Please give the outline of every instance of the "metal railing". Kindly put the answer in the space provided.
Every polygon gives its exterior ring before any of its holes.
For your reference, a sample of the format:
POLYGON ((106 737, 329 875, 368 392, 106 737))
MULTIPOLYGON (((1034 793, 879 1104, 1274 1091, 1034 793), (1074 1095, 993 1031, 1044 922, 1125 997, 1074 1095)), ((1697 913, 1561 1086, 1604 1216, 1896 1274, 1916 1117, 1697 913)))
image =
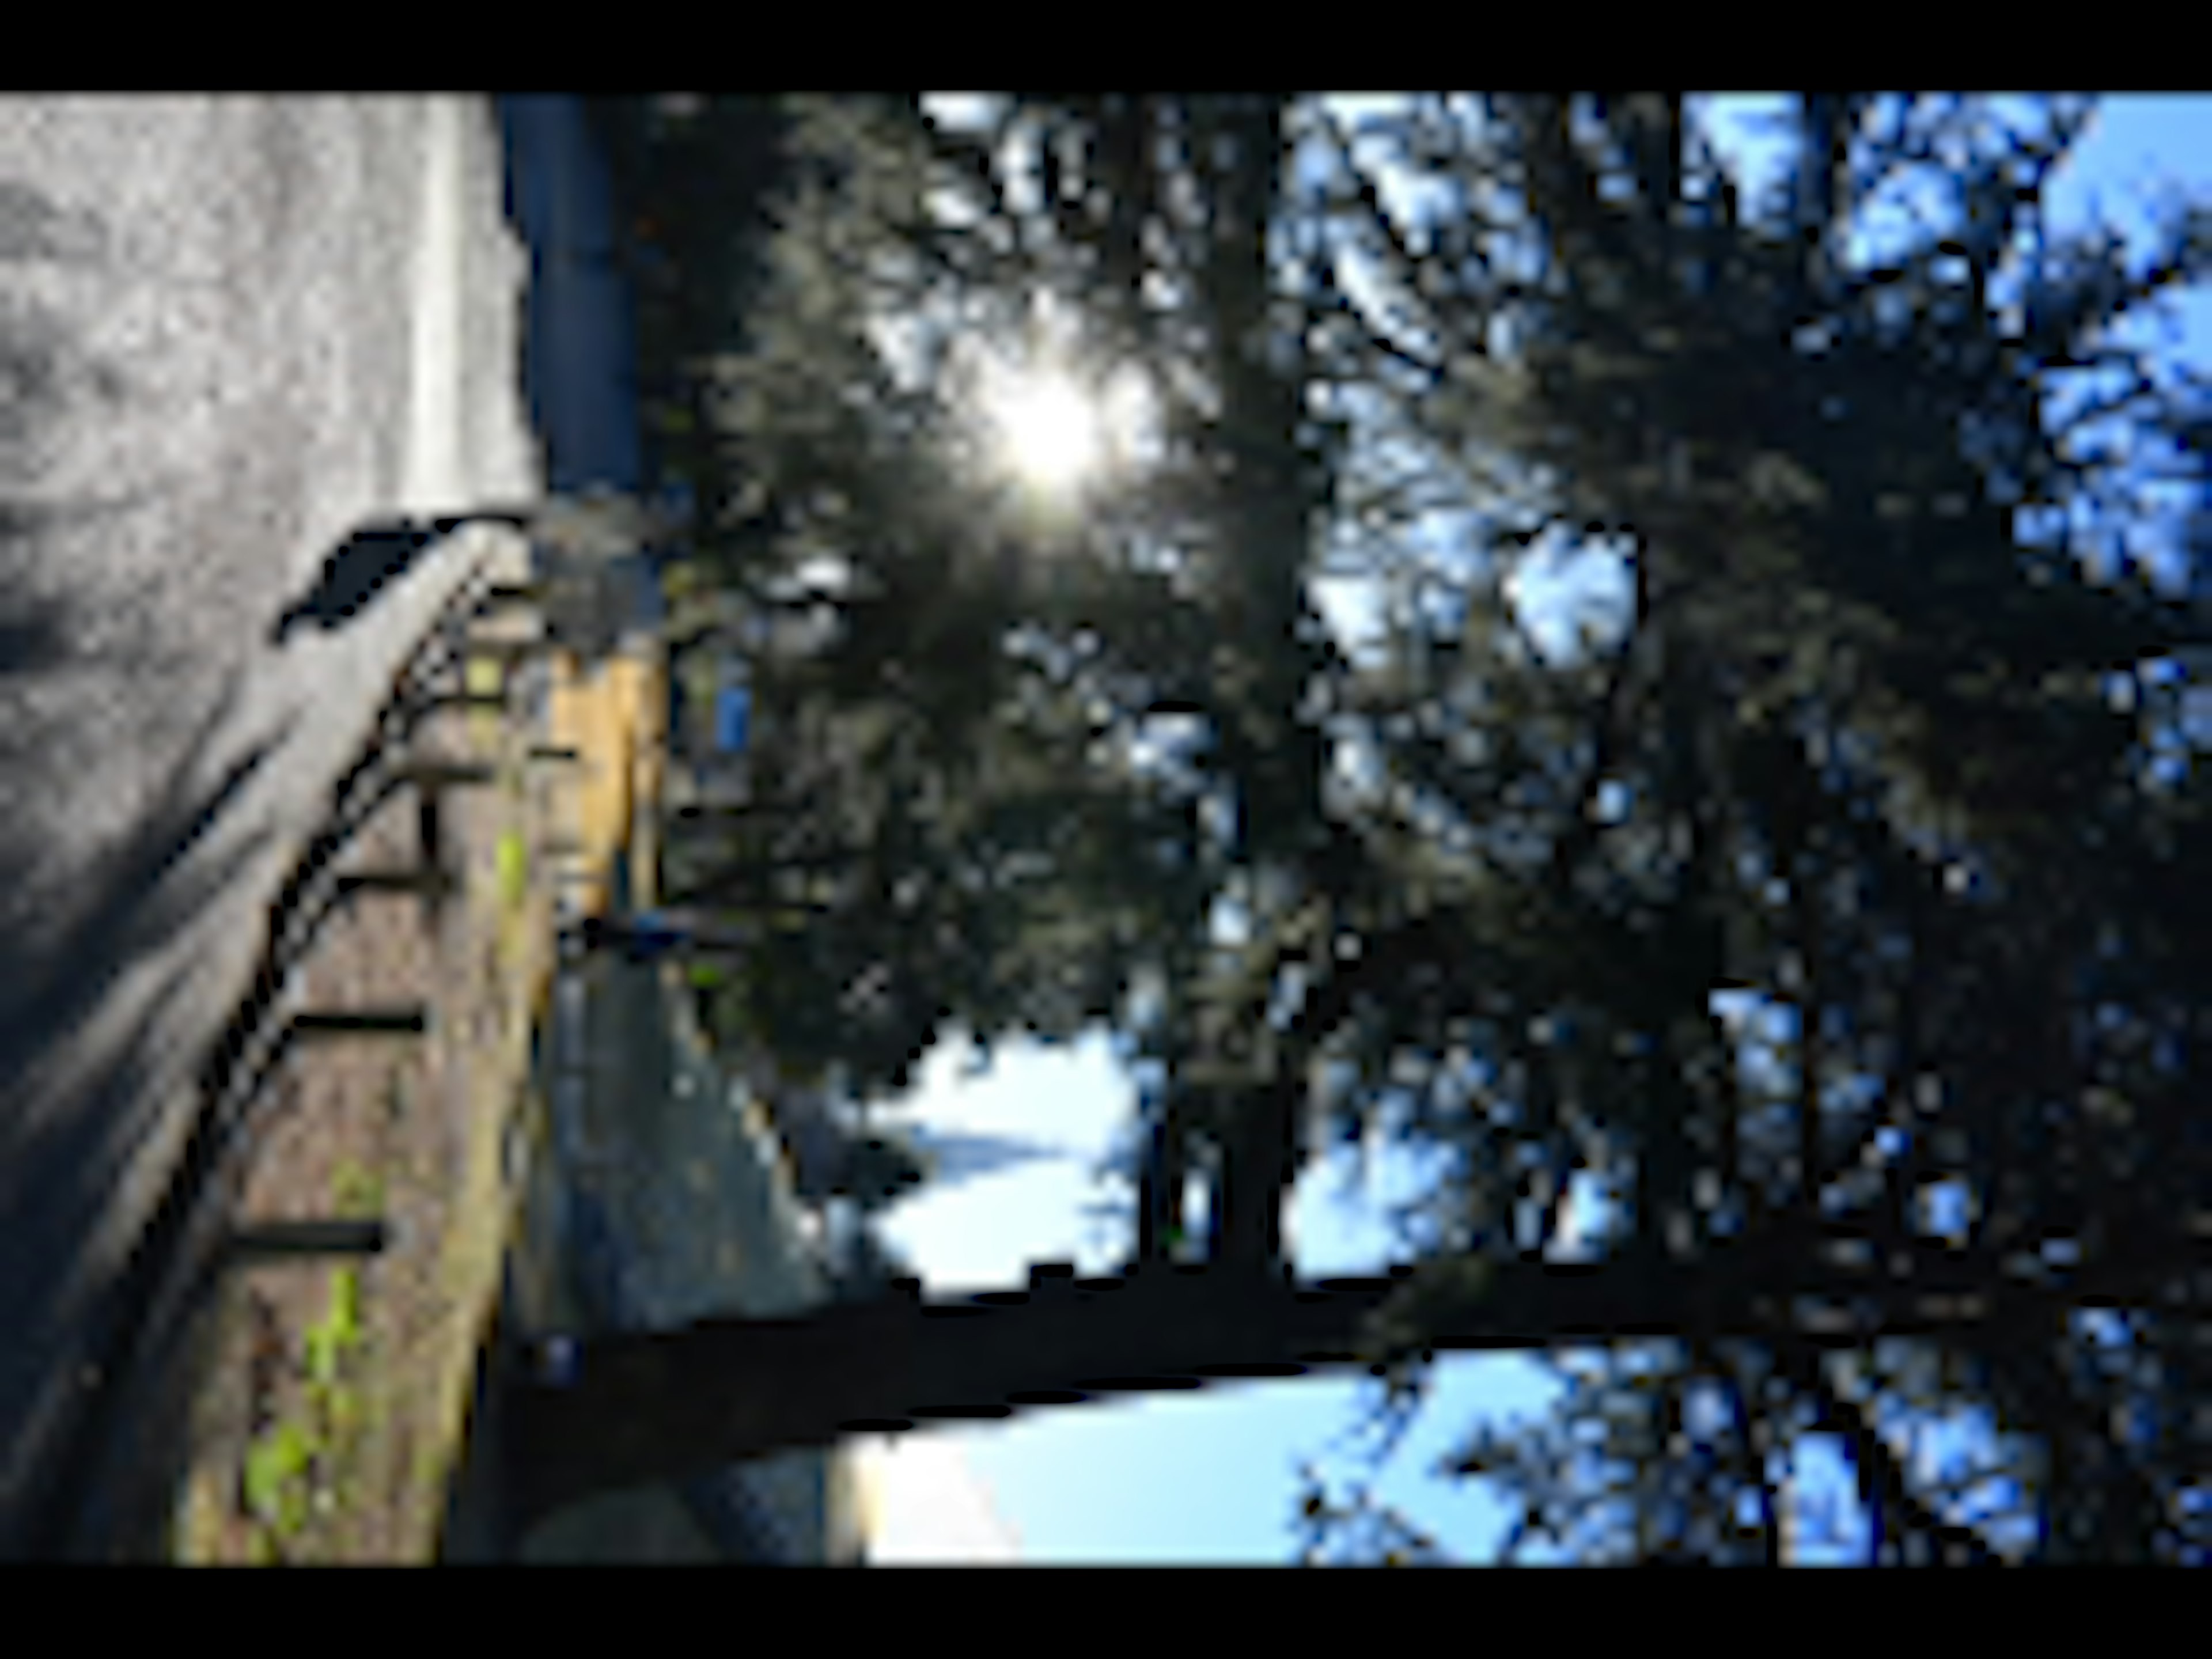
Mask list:
MULTIPOLYGON (((447 683, 479 647, 464 639, 469 625, 495 605, 532 599, 531 589, 490 580, 489 551, 477 558, 399 666, 358 759, 333 784, 330 813, 271 902, 263 957, 251 988, 216 1041, 198 1076, 194 1119, 161 1200, 107 1297, 94 1333, 84 1396, 32 1500, 27 1553, 37 1559, 105 1559, 143 1545, 143 1470, 167 1465, 145 1439, 198 1316, 212 1307, 224 1271, 269 1260, 380 1253, 392 1240, 382 1218, 331 1218, 240 1229, 232 1224, 256 1129, 266 1121, 266 1085, 294 1045, 329 1040, 418 1040, 433 1030, 433 1011, 420 1002, 380 1007, 289 1009, 288 986, 331 919, 357 893, 406 890, 434 906, 457 889, 434 842, 435 802, 445 791, 495 783, 495 769, 416 753, 415 741, 428 715, 444 707, 505 706, 516 677, 506 675, 501 695, 477 696, 447 683), (340 870, 337 862, 378 810, 405 789, 416 792, 426 831, 418 865, 398 868, 340 870)), ((483 644, 519 655, 528 647, 483 644)))

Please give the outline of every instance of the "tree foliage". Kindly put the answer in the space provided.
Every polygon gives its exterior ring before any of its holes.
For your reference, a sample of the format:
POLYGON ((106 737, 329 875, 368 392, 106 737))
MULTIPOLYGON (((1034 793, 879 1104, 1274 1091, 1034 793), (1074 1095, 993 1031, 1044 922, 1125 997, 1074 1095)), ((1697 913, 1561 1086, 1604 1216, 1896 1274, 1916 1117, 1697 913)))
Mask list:
MULTIPOLYGON (((1578 1172, 1617 1198, 1601 1249, 1680 1328, 1597 1364, 1548 1340, 1574 1378, 1554 1424, 1470 1442, 1455 1467, 1509 1483, 1528 1538, 1617 1559, 1778 1559, 1779 1462, 1810 1431, 1844 1445, 1882 1559, 1990 1557, 2177 1559, 2202 1546, 2180 1495, 2196 1479, 2194 1261, 2206 1152, 2186 1105, 2206 983, 2204 787, 2151 767, 2166 707, 2148 667, 2202 640, 2202 623, 2118 541, 2131 518, 2125 455, 2096 440, 2120 416, 2200 486, 2196 400, 2111 339, 2116 318, 2203 272, 2212 217, 2182 204, 2150 261, 2044 222, 2042 188, 2083 120, 2064 102, 2013 123, 1977 101, 1808 94, 1796 110, 1798 164, 1778 205, 1747 204, 1680 97, 1419 99, 1352 131, 1309 100, 1020 95, 978 137, 942 131, 908 99, 803 105, 775 262, 723 415, 771 535, 757 589, 833 556, 828 642, 761 665, 762 775, 805 779, 813 811, 738 850, 757 862, 855 848, 804 879, 825 911, 764 950, 742 993, 769 1040, 893 1088, 939 1034, 1125 1029, 1150 1078, 1127 1171, 1140 1187, 1137 1255, 1167 1253, 1187 1167, 1213 1172, 1213 1260, 1279 1261, 1281 1200, 1317 1140, 1395 1134, 1448 1152, 1449 1178, 1401 1219, 1431 1273, 1377 1314, 1392 1413, 1422 1397, 1439 1285, 1554 1243, 1578 1172), (1162 393, 1161 454, 1045 558, 980 481, 953 392, 962 329, 1017 317, 1040 285, 1074 310, 1100 358, 1136 360, 1162 393), (1972 1507, 1902 1455, 1890 1418, 1967 1402, 1996 1419, 2011 1511, 1972 1507), (1615 599, 1565 645, 1538 637, 1522 600, 1565 545, 1617 577, 1615 599), (1316 577, 1348 568, 1389 594, 1378 639, 1349 647, 1319 623, 1316 577), (860 321, 885 294, 921 316, 922 374, 902 381, 860 321), (1937 181, 1944 204, 1870 256, 1852 238, 1890 194, 1937 181), (1197 730, 1175 768, 1134 768, 1121 741, 1172 714, 1197 730), (965 193, 965 228, 923 223, 930 184, 965 193), (2126 1339, 2100 1347, 2081 1318, 2095 1302, 2125 1309, 2126 1339), (1730 991, 1780 1020, 1772 1041, 1718 1010, 1730 991), (1420 212, 1385 204, 1381 158, 1412 179, 1420 212), (2046 407, 2054 380, 2096 380, 2071 414, 2046 407), (1968 1218, 1948 1240, 1928 1194, 1959 1195, 1968 1218), (1957 1285, 1965 1312, 1927 1314, 1933 1282, 1957 1285), (1002 157, 1028 138, 1030 205, 1002 157), (1235 945, 1213 928, 1218 899, 1243 912, 1235 945), (1380 274, 1355 299, 1351 254, 1380 274)), ((1313 1490, 1305 1522, 1419 1559, 1413 1528, 1313 1490)))
MULTIPOLYGON (((2142 671, 2198 636, 2198 623, 2138 570, 2088 574, 2081 544, 2027 537, 2020 507, 2083 503, 2113 481, 2038 411, 2041 378, 2106 349, 2093 339, 2123 302, 2202 273, 2203 219, 2184 214, 2147 271, 2059 244, 2040 226, 2039 185, 2079 121, 2062 109, 2041 133, 2006 134, 1978 111, 1805 103, 1806 173, 1783 223, 1746 223, 1671 100, 1621 100, 1589 125, 1564 100, 1501 102, 1480 125, 1432 110, 1393 133, 1402 163, 1449 176, 1462 200, 1500 185, 1524 204, 1547 257, 1517 316, 1480 265, 1455 288, 1448 260, 1406 248, 1396 273, 1437 354, 1401 400, 1443 443, 1511 454, 1550 482, 1546 517, 1629 538, 1630 625, 1561 675, 1498 611, 1494 570, 1470 580, 1458 637, 1423 642, 1427 696, 1494 699, 1473 766, 1432 732, 1386 740, 1399 771, 1478 847, 1533 802, 1529 858, 1486 849, 1450 921, 1425 928, 1419 954, 1468 965, 1443 1007, 1377 994, 1376 1051, 1444 1046, 1487 995, 1492 1111, 1533 1120, 1555 1191, 1568 1125, 1620 1150, 1623 1251, 1684 1267, 1744 1250, 1863 1259, 1869 1300, 1932 1249, 1922 1195, 1948 1182, 1972 1195, 1966 1249, 1996 1293, 2049 1298, 2016 1324, 1941 1346, 1981 1365, 2000 1423, 2045 1444, 2038 1495, 2045 1548, 2142 1555, 2175 1549, 2170 1483, 2116 1475, 2103 1405, 2075 1379, 2082 1345, 2065 1304, 2102 1270, 2139 1288, 2186 1272, 2203 1164, 2178 1116, 2112 1118, 2185 1089, 2185 1005, 2203 965, 2145 899, 2186 890, 2201 788, 2148 785, 2142 671), (1948 158, 1962 225, 1932 226, 1879 270, 1845 270, 1824 254, 1886 176, 1927 155, 1948 158), (1709 994, 1753 989, 1788 1010, 1795 1031, 1756 1090, 1709 994), (2168 1181, 2126 1247, 2114 1243, 2123 1169, 2147 1173, 2162 1140, 2168 1181), (1582 732, 1562 768, 1527 742, 1563 700, 1580 702, 1582 732), (2002 276, 2025 290, 2026 327, 2009 338, 1988 292, 2002 276), (2106 976, 2122 960, 2166 988, 2129 1006, 2106 976), (2060 1241, 2081 1265, 2069 1276, 2024 1266, 2060 1241), (1498 317, 1519 322, 1517 350, 1492 349, 1498 317), (2012 271, 2023 228, 2038 254, 2012 271)), ((1838 1426, 1889 1546, 1957 1530, 1911 1492, 1865 1407, 1776 1335, 1765 1364, 1790 1401, 1838 1426)), ((1717 1550, 1733 1512, 1729 1480, 1700 1480, 1708 1522, 1639 1500, 1641 1547, 1717 1550)), ((1409 240, 1355 179, 1346 193, 1384 257, 1409 240)), ((1680 1405, 1711 1352, 1634 1389, 1680 1405)), ((1403 982, 1403 960, 1367 971, 1378 992, 1403 982)), ((1663 1436, 1640 1459, 1648 1472, 1668 1464, 1663 1436)), ((1543 1480, 1553 1522, 1567 1484, 1543 1480)))

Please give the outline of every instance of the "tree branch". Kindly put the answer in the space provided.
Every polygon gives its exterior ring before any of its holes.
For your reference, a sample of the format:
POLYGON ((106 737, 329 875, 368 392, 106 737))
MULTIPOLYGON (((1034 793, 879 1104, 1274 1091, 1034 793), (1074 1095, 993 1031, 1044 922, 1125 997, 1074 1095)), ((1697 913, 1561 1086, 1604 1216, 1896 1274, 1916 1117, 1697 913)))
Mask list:
MULTIPOLYGON (((903 1430, 921 1420, 1007 1419, 1022 1406, 1062 1405, 1127 1389, 1202 1387, 1204 1380, 1303 1375, 1312 1365, 1377 1364, 1417 1344, 1426 1352, 1534 1351, 1572 1344, 1677 1335, 1688 1328, 1765 1340, 1785 1334, 1805 1352, 1864 1346, 1863 1328, 1820 1328, 1785 1311, 1801 1274, 1796 1261, 1742 1249, 1686 1268, 1648 1262, 1559 1265, 1521 1260, 1446 1258, 1382 1278, 1295 1281, 1279 1271, 1157 1270, 1067 1284, 1058 1275, 1033 1276, 1031 1289, 925 1304, 915 1282, 874 1301, 829 1307, 805 1320, 705 1319, 678 1330, 614 1334, 584 1342, 573 1382, 520 1383, 510 1402, 509 1490, 523 1522, 598 1492, 661 1480, 799 1446, 830 1446, 850 1433, 903 1430)), ((1885 1334, 1966 1334, 1990 1316, 1917 1291, 1899 1290, 1880 1322, 1885 1334)))
POLYGON ((1878 1552, 1881 1553, 1885 1522, 1892 1517, 1901 1522, 1916 1535, 1929 1540, 1976 1565, 2003 1565, 2003 1559, 1973 1530, 1948 1521, 1928 1509, 1911 1488, 1893 1452, 1863 1411, 1838 1393, 1826 1375, 1820 1356, 1790 1340, 1776 1344, 1777 1367, 1815 1406, 1817 1425, 1838 1434, 1846 1444, 1878 1552))

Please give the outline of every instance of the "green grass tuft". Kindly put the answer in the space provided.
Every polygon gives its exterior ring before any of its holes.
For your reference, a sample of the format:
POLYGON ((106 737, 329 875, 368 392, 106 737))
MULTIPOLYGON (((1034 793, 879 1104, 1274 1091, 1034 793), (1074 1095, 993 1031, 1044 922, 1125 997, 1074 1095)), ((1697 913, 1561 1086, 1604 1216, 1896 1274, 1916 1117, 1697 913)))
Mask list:
POLYGON ((528 884, 528 860, 526 839, 520 831, 511 830, 502 833, 496 846, 496 874, 498 892, 501 904, 511 912, 519 912, 524 903, 528 884))
POLYGON ((338 1213, 349 1217, 371 1217, 380 1213, 385 1195, 382 1176, 349 1158, 343 1161, 332 1177, 332 1199, 338 1213))
POLYGON ((305 1429, 289 1419, 276 1425, 255 1443, 248 1453, 245 1479, 246 1495, 252 1510, 279 1538, 291 1536, 305 1524, 307 1510, 307 1477, 314 1448, 305 1429))
POLYGON ((332 1270, 329 1304, 324 1317, 306 1333, 307 1372, 312 1382, 326 1389, 335 1385, 342 1357, 361 1341, 358 1271, 349 1266, 332 1270))

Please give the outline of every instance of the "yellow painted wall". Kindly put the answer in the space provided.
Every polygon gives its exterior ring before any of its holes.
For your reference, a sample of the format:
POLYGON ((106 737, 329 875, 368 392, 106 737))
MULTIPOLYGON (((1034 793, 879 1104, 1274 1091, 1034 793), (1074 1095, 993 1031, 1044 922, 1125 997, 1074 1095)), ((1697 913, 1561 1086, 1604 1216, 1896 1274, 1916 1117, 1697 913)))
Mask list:
MULTIPOLYGON (((549 742, 579 752, 585 763, 570 777, 562 829, 580 844, 584 862, 596 877, 578 896, 587 912, 602 912, 608 900, 605 872, 617 849, 632 844, 640 803, 658 798, 666 699, 663 672, 656 662, 620 656, 588 668, 570 653, 560 652, 553 660, 548 708, 549 742)), ((631 873, 636 898, 643 904, 653 901, 652 857, 635 858, 631 873)))

